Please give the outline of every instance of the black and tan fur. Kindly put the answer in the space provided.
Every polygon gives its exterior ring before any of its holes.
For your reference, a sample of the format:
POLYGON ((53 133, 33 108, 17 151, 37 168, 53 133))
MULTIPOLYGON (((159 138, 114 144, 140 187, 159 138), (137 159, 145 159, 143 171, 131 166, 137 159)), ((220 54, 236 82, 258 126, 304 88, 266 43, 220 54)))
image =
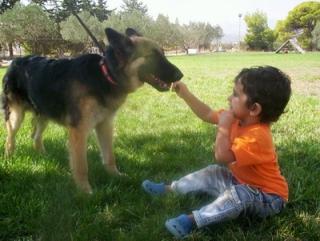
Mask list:
POLYGON ((70 165, 75 182, 84 191, 90 193, 91 187, 88 181, 87 148, 87 139, 90 132, 94 129, 96 133, 102 156, 103 163, 108 171, 112 173, 118 173, 112 149, 112 120, 117 110, 124 102, 128 94, 134 91, 146 81, 161 92, 169 89, 171 83, 182 78, 182 74, 179 69, 168 61, 159 47, 152 41, 141 36, 132 29, 127 29, 125 36, 112 29, 106 28, 106 33, 109 43, 104 57, 94 54, 87 54, 73 59, 52 59, 36 56, 30 56, 19 58, 13 61, 3 79, 3 92, 2 101, 5 114, 5 120, 7 131, 7 136, 5 150, 7 155, 11 155, 15 148, 15 137, 23 120, 26 111, 31 111, 34 117, 33 122, 34 129, 32 135, 35 148, 40 151, 44 151, 42 135, 48 121, 52 120, 66 127, 68 131, 69 141, 70 165), (112 83, 101 68, 101 64, 106 64, 112 83))

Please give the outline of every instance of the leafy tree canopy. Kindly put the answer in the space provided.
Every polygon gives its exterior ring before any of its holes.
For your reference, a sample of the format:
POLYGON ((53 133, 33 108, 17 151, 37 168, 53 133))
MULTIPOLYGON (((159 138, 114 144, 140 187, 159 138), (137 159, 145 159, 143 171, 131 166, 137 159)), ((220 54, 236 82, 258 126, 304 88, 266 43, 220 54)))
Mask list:
POLYGON ((137 11, 142 13, 143 14, 147 14, 148 10, 147 6, 140 1, 138 0, 123 0, 123 5, 121 7, 124 12, 130 12, 137 11))
POLYGON ((207 23, 196 22, 181 26, 178 21, 171 23, 168 17, 160 14, 156 20, 155 20, 147 14, 148 10, 146 6, 137 0, 123 0, 124 4, 119 12, 107 10, 106 4, 107 0, 28 0, 33 3, 26 6, 21 5, 17 5, 13 12, 7 10, 5 15, 1 15, 0 42, 6 45, 14 42, 19 43, 26 47, 30 52, 43 54, 52 53, 53 50, 61 56, 65 50, 72 54, 76 54, 84 52, 94 45, 88 35, 75 17, 71 15, 72 11, 77 12, 101 44, 106 40, 104 30, 107 27, 111 27, 123 33, 128 26, 134 28, 145 36, 154 40, 160 44, 164 49, 193 48, 209 48, 212 44, 213 40, 218 40, 223 36, 222 29, 218 26, 213 26, 207 23), (59 45, 58 50, 53 44, 59 45), (44 45, 45 41, 47 39, 47 45, 44 45), (31 7, 34 8, 31 12, 31 7))
POLYGON ((87 11, 92 15, 98 18, 100 22, 107 20, 112 11, 107 9, 107 0, 100 0, 96 1, 90 0, 30 0, 33 2, 40 5, 43 9, 49 13, 51 17, 55 20, 55 22, 59 23, 67 18, 74 12, 78 13, 82 11, 87 11))
POLYGON ((0 14, 1 14, 7 10, 12 8, 15 4, 17 2, 19 2, 19 0, 2 0, 2 2, 0 4, 0 14))
POLYGON ((288 30, 295 31, 293 30, 303 29, 310 34, 312 30, 313 30, 315 26, 317 21, 320 20, 320 2, 316 2, 312 1, 310 2, 304 2, 295 7, 294 9, 290 11, 286 20, 286 26, 288 30))
MULTIPOLYGON (((71 16, 61 23, 61 34, 63 38, 64 39, 74 43, 84 43, 89 46, 93 45, 92 44, 92 41, 90 37, 80 24, 78 20, 77 20, 75 16, 71 16)), ((79 14, 79 17, 85 22, 87 26, 90 26, 90 30, 93 34, 98 40, 98 41, 102 41, 105 37, 104 30, 104 24, 100 22, 97 18, 93 16, 88 12, 84 11, 79 14)))
POLYGON ((0 24, 1 26, 0 31, 1 41, 8 43, 16 42, 22 44, 24 48, 31 52, 35 54, 48 54, 49 52, 50 46, 55 45, 57 41, 58 32, 55 24, 48 16, 38 5, 32 4, 27 6, 23 6, 17 3, 12 9, 8 10, 0 16, 0 24))
POLYGON ((298 40, 302 47, 306 49, 312 49, 313 45, 312 38, 312 32, 316 25, 317 21, 320 21, 320 2, 310 1, 308 2, 304 2, 298 5, 289 12, 287 18, 280 22, 278 22, 275 30, 277 37, 277 42, 283 42, 299 33, 298 40))
POLYGON ((273 31, 268 27, 267 22, 267 17, 265 13, 258 11, 255 12, 251 14, 247 14, 244 19, 247 25, 248 30, 246 31, 248 32, 245 37, 245 41, 249 48, 255 50, 271 50, 273 47, 273 43, 275 39, 273 31))
POLYGON ((320 21, 318 21, 313 31, 312 32, 312 42, 314 47, 318 50, 320 50, 320 21))

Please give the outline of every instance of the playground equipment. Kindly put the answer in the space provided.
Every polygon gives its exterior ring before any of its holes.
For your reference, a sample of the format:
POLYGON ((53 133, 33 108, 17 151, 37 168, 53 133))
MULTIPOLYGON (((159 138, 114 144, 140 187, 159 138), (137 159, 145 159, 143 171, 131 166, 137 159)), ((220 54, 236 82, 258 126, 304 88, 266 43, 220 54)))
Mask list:
POLYGON ((297 38, 297 37, 303 33, 303 30, 299 30, 301 31, 297 31, 295 35, 291 38, 284 42, 275 52, 276 53, 280 53, 281 50, 287 53, 289 45, 298 52, 304 54, 305 52, 299 44, 297 38))

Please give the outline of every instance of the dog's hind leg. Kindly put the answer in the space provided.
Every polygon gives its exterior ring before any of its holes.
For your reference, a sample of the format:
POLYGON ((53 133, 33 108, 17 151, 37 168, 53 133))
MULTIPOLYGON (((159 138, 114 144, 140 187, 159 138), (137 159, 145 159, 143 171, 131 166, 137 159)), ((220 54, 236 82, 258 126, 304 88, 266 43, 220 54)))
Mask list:
POLYGON ((78 187, 83 191, 87 193, 92 193, 92 190, 88 180, 88 175, 87 152, 87 141, 89 130, 90 129, 80 125, 81 126, 75 127, 69 127, 69 143, 70 161, 70 165, 74 180, 78 187))
POLYGON ((34 142, 33 145, 35 149, 36 150, 40 152, 45 152, 45 150, 42 139, 42 134, 46 127, 48 122, 47 119, 41 116, 34 114, 33 116, 32 123, 33 129, 31 137, 32 138, 34 142))
POLYGON ((15 137, 19 129, 24 118, 25 111, 23 107, 22 106, 15 103, 10 103, 9 108, 10 113, 7 120, 6 121, 7 137, 5 147, 5 154, 6 156, 10 156, 14 152, 15 146, 15 137))
POLYGON ((119 175, 121 174, 118 170, 116 165, 115 158, 113 152, 113 128, 112 119, 108 119, 98 124, 95 129, 97 136, 99 144, 100 150, 101 150, 103 163, 108 173, 119 175))

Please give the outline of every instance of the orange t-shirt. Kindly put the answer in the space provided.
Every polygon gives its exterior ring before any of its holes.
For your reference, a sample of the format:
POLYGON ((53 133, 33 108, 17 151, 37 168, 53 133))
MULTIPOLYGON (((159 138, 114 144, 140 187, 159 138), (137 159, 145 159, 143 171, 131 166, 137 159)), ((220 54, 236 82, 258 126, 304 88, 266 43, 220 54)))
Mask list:
MULTIPOLYGON (((238 120, 232 124, 230 136, 231 144, 231 149, 235 156, 236 161, 228 165, 233 175, 240 183, 249 185, 259 189, 265 193, 276 194, 280 196, 287 201, 288 199, 288 185, 285 179, 281 174, 275 149, 273 144, 271 131, 270 129, 270 125, 266 124, 256 124, 244 127, 241 127, 238 120)), ((214 113, 214 121, 218 120, 220 111, 214 113)))

